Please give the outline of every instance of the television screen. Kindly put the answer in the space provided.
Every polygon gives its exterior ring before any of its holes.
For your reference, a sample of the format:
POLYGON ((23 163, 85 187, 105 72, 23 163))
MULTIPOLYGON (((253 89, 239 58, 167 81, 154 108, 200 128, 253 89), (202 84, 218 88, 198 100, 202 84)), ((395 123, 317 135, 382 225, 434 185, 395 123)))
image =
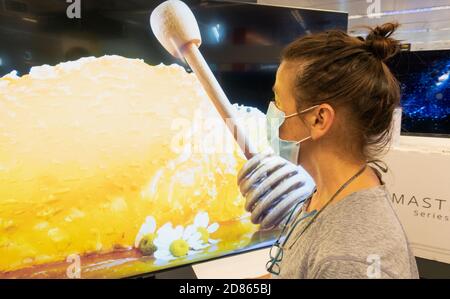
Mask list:
MULTIPOLYGON (((69 4, 62 1, 17 1, 7 0, 0 10, 0 119, 0 278, 35 277, 113 278, 139 275, 268 246, 278 234, 277 230, 262 231, 251 222, 236 183, 236 176, 245 159, 225 127, 194 75, 185 70, 186 66, 168 55, 155 39, 149 28, 149 14, 162 1, 83 1, 79 17, 68 12, 69 4), (224 145, 223 151, 215 150, 224 145)), ((332 28, 347 29, 347 15, 342 13, 213 1, 186 1, 197 18, 203 39, 201 50, 232 102, 264 110, 271 95, 280 49, 298 36, 332 28)), ((241 115, 264 117, 258 109, 240 109, 241 115)), ((264 138, 260 138, 258 148, 264 148, 264 138)))
POLYGON ((389 66, 396 76, 400 83, 401 87, 401 105, 403 109, 402 122, 402 134, 406 135, 439 136, 446 137, 450 136, 450 82, 449 78, 450 70, 450 50, 434 50, 427 51, 400 52, 389 62, 389 66))

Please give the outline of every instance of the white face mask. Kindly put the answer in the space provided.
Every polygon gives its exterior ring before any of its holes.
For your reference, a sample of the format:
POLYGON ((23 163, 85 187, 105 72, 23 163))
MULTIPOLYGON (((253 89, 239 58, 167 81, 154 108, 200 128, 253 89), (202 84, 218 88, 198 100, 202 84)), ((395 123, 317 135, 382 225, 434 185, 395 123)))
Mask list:
POLYGON ((300 143, 307 140, 311 138, 311 136, 305 138, 299 141, 291 141, 283 140, 279 138, 279 129, 286 119, 300 114, 311 110, 315 108, 320 105, 315 105, 300 112, 285 116, 285 113, 276 107, 274 101, 270 102, 266 116, 267 124, 267 136, 269 143, 275 152, 283 158, 297 165, 300 149, 300 143))

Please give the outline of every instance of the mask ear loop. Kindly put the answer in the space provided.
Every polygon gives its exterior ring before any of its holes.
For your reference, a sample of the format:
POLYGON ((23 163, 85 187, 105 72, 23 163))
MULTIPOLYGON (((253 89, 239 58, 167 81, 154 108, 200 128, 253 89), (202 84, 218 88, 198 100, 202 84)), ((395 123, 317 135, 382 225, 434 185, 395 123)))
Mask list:
POLYGON ((291 114, 289 115, 284 117, 285 119, 301 114, 299 113, 293 113, 295 114, 291 114))
POLYGON ((291 114, 287 116, 285 116, 285 119, 298 115, 302 114, 303 113, 307 112, 319 106, 319 104, 315 105, 304 110, 296 113, 291 114))
POLYGON ((316 105, 310 107, 298 113, 299 114, 307 112, 313 109, 318 107, 319 105, 320 107, 320 104, 316 104, 316 105))
MULTIPOLYGON (((319 106, 319 104, 317 104, 302 111, 285 117, 286 118, 297 115, 307 112, 319 106)), ((297 145, 300 144, 300 143, 312 138, 312 136, 307 136, 309 137, 304 138, 299 141, 298 140, 295 144, 297 145)))
POLYGON ((310 136, 305 138, 304 138, 299 141, 296 142, 296 144, 300 144, 300 143, 312 138, 312 136, 310 136))

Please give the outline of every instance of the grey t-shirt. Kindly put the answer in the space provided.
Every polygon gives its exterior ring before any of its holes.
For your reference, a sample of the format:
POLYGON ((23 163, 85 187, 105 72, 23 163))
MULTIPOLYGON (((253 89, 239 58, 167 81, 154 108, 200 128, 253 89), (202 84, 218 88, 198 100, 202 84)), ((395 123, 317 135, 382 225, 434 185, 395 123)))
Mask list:
MULTIPOLYGON (((403 228, 391 205, 390 196, 385 185, 375 187, 352 193, 336 203, 330 203, 298 239, 298 236, 312 217, 301 211, 297 219, 303 218, 294 229, 291 235, 283 247, 283 257, 280 263, 280 275, 272 275, 273 278, 412 278, 419 278, 415 258, 411 251, 403 228)), ((293 226, 292 220, 288 226, 293 226)))

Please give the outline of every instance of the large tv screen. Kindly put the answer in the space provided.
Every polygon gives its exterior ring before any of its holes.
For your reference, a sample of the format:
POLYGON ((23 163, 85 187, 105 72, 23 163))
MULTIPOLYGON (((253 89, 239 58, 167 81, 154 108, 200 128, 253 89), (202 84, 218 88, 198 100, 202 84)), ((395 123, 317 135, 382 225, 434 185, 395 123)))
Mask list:
MULTIPOLYGON (((162 1, 82 1, 81 18, 68 18, 66 1, 3 1, 0 13, 0 164, 0 278, 43 278, 52 277, 110 278, 134 276, 255 249, 270 245, 277 234, 277 230, 262 231, 252 223, 244 208, 245 200, 238 191, 235 176, 246 160, 229 133, 223 133, 224 140, 216 141, 225 127, 197 80, 184 64, 168 55, 155 39, 149 28, 149 14, 162 1), (211 122, 184 132, 178 127, 196 120, 199 113, 211 122), (192 138, 192 144, 207 143, 212 152, 188 147, 185 138, 192 138), (226 151, 214 151, 219 144, 226 145, 226 151)), ((241 110, 242 116, 262 116, 270 97, 281 48, 297 36, 334 28, 347 30, 347 14, 261 5, 212 1, 186 1, 197 17, 203 39, 201 50, 232 102, 257 108, 241 110)), ((261 136, 259 147, 266 147, 261 136)))
POLYGON ((423 51, 401 52, 394 57, 389 63, 391 69, 394 73, 399 81, 401 86, 401 105, 403 110, 402 121, 402 134, 407 135, 445 137, 450 137, 450 82, 449 78, 450 70, 450 50, 435 50, 431 51, 423 51))

